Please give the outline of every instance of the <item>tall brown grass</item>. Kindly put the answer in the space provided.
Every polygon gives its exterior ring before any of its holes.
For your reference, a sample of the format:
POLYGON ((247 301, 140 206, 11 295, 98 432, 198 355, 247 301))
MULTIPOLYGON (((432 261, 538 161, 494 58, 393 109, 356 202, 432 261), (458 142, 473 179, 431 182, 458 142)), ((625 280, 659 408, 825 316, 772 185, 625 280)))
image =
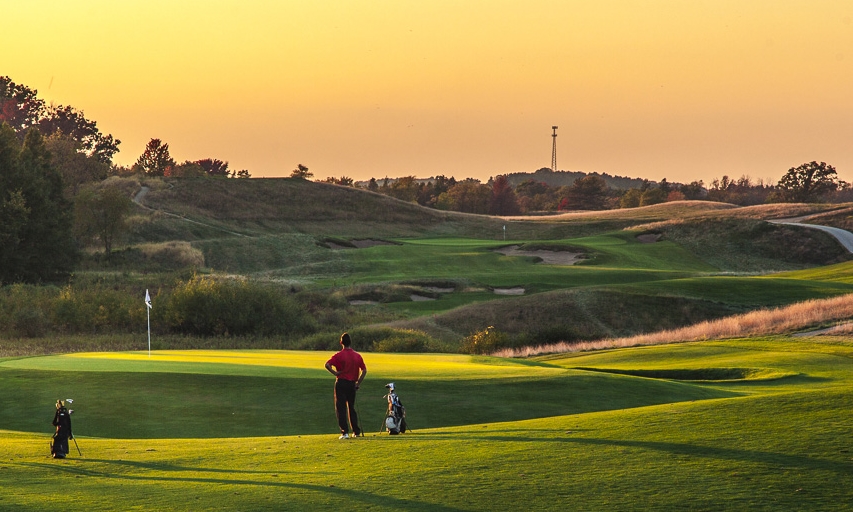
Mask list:
POLYGON ((544 354, 577 352, 650 345, 656 345, 685 342, 788 333, 824 323, 853 318, 853 293, 827 299, 811 300, 779 308, 758 310, 743 314, 700 323, 687 327, 628 337, 576 343, 560 343, 503 350, 493 354, 502 357, 525 357, 544 354))

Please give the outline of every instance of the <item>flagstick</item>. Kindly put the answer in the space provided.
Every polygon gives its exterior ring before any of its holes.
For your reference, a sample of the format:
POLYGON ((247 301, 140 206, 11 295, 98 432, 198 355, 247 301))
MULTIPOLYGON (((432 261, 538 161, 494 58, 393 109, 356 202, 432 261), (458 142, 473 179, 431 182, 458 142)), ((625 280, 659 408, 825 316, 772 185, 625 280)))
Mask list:
POLYGON ((145 296, 145 303, 147 312, 148 330, 148 357, 151 358, 151 337, 150 320, 150 316, 151 304, 150 297, 148 289, 146 289, 145 296))

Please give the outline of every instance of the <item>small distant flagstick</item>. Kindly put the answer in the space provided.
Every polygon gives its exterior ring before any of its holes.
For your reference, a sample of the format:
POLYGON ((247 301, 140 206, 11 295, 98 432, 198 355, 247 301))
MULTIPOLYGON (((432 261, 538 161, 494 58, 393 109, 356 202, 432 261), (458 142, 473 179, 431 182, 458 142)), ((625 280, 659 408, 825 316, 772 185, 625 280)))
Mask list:
POLYGON ((145 302, 147 309, 148 331, 148 356, 150 359, 151 353, 151 340, 150 317, 150 311, 152 307, 151 301, 148 289, 146 289, 145 298, 145 302))

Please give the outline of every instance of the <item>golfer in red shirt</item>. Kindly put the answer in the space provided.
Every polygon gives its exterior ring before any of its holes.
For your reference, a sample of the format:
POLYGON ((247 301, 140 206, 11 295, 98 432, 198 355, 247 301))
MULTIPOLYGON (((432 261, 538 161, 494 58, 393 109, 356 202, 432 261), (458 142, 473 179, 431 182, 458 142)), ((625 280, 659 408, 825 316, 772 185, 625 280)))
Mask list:
POLYGON ((334 396, 336 415, 341 432, 339 439, 349 439, 349 426, 351 425, 354 437, 362 436, 363 432, 359 426, 355 405, 356 392, 367 373, 366 366, 361 355, 351 348, 351 339, 348 333, 342 333, 340 341, 342 349, 331 357, 325 364, 325 368, 336 377, 334 396))

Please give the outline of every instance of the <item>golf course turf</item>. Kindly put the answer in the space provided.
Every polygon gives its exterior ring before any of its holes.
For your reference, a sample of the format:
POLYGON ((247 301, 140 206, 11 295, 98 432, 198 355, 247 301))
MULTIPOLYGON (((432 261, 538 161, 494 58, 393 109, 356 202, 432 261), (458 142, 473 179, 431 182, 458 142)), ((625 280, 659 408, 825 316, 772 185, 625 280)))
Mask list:
POLYGON ((700 342, 513 360, 455 355, 365 354, 370 372, 357 401, 366 438, 338 441, 332 407, 331 382, 321 366, 330 353, 274 351, 197 351, 100 353, 0 360, 2 446, 0 510, 43 510, 49 507, 84 510, 505 510, 845 510, 853 498, 853 458, 849 446, 853 400, 853 345, 837 338, 770 338, 700 342), (75 435, 83 457, 74 449, 65 461, 48 458, 53 400, 73 397, 75 435), (384 383, 395 381, 412 430, 398 437, 379 432, 384 412, 384 383))

